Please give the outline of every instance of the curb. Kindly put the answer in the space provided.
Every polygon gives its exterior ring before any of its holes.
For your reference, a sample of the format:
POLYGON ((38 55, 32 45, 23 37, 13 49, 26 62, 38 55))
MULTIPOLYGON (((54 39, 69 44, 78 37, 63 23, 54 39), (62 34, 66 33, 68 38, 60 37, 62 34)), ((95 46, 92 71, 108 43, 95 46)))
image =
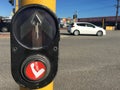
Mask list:
POLYGON ((0 33, 0 39, 3 38, 10 38, 10 33, 0 33))

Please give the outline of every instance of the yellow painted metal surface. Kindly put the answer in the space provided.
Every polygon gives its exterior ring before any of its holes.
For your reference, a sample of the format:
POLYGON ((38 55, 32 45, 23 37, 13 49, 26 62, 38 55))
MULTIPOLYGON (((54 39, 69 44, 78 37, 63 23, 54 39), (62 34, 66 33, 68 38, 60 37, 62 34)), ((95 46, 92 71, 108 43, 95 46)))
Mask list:
POLYGON ((16 0, 15 9, 15 11, 16 13, 19 8, 19 0, 16 0))
POLYGON ((56 12, 56 0, 21 0, 20 5, 22 6, 30 4, 40 4, 45 6, 52 10, 54 12, 56 12))
POLYGON ((39 90, 53 90, 53 82, 51 83, 47 86, 40 89, 36 89, 39 90))
POLYGON ((48 86, 38 89, 30 89, 22 87, 20 87, 20 90, 53 90, 53 82, 51 82, 48 86))

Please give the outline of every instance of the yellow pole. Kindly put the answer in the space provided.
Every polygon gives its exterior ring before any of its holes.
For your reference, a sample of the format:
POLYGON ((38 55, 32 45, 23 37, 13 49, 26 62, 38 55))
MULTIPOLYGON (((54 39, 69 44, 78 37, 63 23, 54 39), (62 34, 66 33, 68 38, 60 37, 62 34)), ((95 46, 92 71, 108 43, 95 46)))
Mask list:
POLYGON ((16 0, 15 11, 16 12, 19 8, 19 0, 16 0))
POLYGON ((50 84, 42 88, 38 89, 31 89, 23 87, 20 87, 20 90, 53 90, 53 84, 55 83, 51 82, 50 84))
MULTIPOLYGON (((56 12, 56 0, 20 0, 20 3, 19 4, 20 6, 30 5, 30 4, 40 4, 40 5, 43 5, 49 8, 49 9, 52 10, 54 13, 56 12)), ((28 88, 23 88, 23 87, 20 87, 20 90, 53 90, 53 84, 54 84, 53 81, 50 84, 42 88, 39 89, 28 89, 28 88)), ((17 1, 17 0, 16 0, 17 1)), ((19 1, 19 0, 18 1, 19 1)))
POLYGON ((22 6, 32 4, 38 4, 43 5, 47 7, 53 11, 55 14, 56 10, 56 0, 21 0, 20 5, 22 6))

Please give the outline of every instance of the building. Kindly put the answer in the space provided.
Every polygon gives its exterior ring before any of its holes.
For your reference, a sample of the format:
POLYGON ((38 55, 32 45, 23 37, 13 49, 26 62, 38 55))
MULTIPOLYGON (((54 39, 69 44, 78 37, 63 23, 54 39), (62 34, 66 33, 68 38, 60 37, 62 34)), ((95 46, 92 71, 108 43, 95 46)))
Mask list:
MULTIPOLYGON (((102 27, 108 30, 114 30, 115 29, 115 25, 116 17, 114 16, 110 16, 106 17, 98 17, 84 18, 78 18, 78 22, 89 22, 101 27, 102 27)), ((119 29, 120 31, 120 16, 118 16, 117 23, 118 21, 117 29, 119 29)))

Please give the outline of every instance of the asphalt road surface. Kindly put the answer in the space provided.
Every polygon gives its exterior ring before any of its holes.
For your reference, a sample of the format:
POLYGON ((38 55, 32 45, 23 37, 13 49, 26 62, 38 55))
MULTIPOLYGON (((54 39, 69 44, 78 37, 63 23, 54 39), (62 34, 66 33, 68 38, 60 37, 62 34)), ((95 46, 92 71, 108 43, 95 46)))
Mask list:
MULTIPOLYGON (((85 36, 87 35, 77 36, 69 35, 65 30, 61 31, 60 51, 59 60, 59 67, 57 75, 54 81, 55 82, 54 86, 54 90, 120 90, 120 31, 108 31, 106 36, 101 37, 93 36, 85 36)), ((0 90, 19 90, 19 86, 15 83, 11 75, 10 64, 10 42, 9 38, 0 38, 0 72, 1 70, 0 77, 0 90)))

